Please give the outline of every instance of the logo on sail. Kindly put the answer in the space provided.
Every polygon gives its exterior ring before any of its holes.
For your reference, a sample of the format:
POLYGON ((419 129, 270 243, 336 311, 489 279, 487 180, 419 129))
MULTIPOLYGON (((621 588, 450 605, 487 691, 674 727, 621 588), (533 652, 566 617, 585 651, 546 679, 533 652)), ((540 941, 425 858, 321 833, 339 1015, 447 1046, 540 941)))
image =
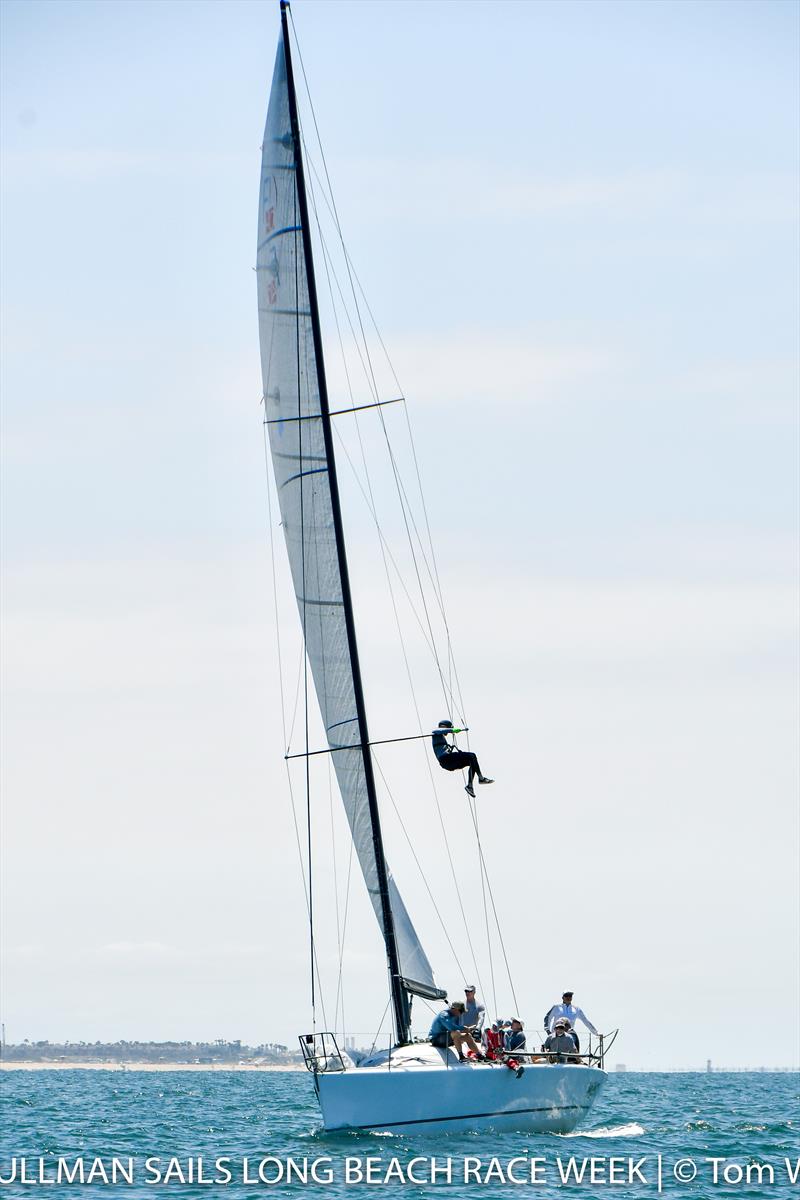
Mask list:
POLYGON ((264 181, 262 196, 262 212, 263 232, 266 236, 275 230, 275 210, 277 202, 277 185, 274 176, 267 176, 264 181))
POLYGON ((273 305, 277 302, 278 288, 280 285, 280 266, 275 248, 271 246, 269 258, 266 264, 267 271, 269 272, 270 278, 267 285, 267 296, 269 305, 273 305))

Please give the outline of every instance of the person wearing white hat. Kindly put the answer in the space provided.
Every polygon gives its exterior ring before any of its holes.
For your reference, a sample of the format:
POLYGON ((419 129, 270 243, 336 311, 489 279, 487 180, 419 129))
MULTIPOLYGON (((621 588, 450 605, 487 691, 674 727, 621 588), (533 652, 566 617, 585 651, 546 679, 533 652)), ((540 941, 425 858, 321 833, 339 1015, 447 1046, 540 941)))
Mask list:
POLYGON ((550 1052, 549 1063, 579 1062, 578 1058, 572 1057, 578 1052, 574 1034, 570 1032, 570 1023, 567 1017, 559 1017, 554 1021, 553 1031, 546 1039, 542 1047, 544 1051, 550 1052))

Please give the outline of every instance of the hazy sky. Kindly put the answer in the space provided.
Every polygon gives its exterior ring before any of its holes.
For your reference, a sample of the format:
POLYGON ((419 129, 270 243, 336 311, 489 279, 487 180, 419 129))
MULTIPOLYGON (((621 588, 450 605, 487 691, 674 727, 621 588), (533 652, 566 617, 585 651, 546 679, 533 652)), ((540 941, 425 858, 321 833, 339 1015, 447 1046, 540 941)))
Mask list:
MULTIPOLYGON (((797 1064, 797 1005, 798 5, 786 2, 297 3, 293 11, 348 245, 408 398, 473 738, 496 785, 480 795, 483 841, 522 1015, 532 1026, 568 986, 599 1028, 622 1027, 618 1059, 637 1066, 797 1064), (760 1036, 771 1005, 785 1044, 760 1036)), ((8 1039, 293 1038, 309 1025, 306 918, 284 768, 268 538, 254 272, 260 145, 279 24, 277 2, 3 3, 3 1018, 8 1039)), ((384 801, 390 860, 440 983, 457 995, 473 967, 456 905, 422 746, 379 756, 459 956, 455 962, 390 804, 384 801)), ((373 736, 414 731, 377 546, 356 491, 344 480, 373 736)), ((380 939, 359 878, 353 878, 345 959, 347 1027, 367 1037, 386 1003, 380 939)), ((348 863, 343 824, 320 762, 315 767, 323 983, 331 1010, 337 977, 329 829, 334 831, 340 902, 348 863)), ((459 780, 436 778, 489 1007, 493 1007, 475 851, 459 780)), ((295 678, 297 621, 278 540, 278 580, 287 675, 295 678)), ((444 716, 427 659, 410 645, 423 725, 444 716)), ((494 944, 497 1008, 514 1014, 494 944)), ((345 397, 331 346, 332 395, 345 397)))

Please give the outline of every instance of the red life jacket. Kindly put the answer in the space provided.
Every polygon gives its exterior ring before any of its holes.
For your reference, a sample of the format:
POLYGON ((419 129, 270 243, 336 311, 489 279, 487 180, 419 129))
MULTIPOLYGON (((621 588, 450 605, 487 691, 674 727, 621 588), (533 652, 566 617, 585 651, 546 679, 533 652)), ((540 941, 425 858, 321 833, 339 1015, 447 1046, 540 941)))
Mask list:
POLYGON ((487 1057, 495 1058, 497 1051, 502 1050, 503 1040, 503 1036, 501 1032, 490 1028, 486 1033, 487 1057))

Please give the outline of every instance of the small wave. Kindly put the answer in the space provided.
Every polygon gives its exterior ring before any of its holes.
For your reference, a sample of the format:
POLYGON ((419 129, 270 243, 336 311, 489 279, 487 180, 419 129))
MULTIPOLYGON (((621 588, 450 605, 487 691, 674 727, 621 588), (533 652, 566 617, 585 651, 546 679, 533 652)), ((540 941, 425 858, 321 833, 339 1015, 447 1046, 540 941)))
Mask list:
POLYGON ((577 1131, 559 1136, 570 1138, 575 1137, 597 1139, 602 1139, 628 1137, 637 1137, 643 1135, 645 1131, 641 1125, 635 1122, 630 1122, 622 1125, 609 1127, 601 1127, 595 1130, 577 1131))

